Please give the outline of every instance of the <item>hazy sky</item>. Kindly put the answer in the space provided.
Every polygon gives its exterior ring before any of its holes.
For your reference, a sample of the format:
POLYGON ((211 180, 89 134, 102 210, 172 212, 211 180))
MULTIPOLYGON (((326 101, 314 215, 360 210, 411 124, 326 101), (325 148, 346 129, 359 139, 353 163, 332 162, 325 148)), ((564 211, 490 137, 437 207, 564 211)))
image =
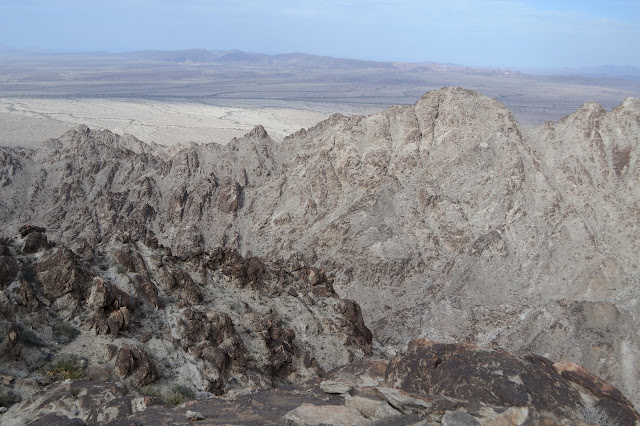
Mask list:
POLYGON ((391 61, 432 61, 495 67, 544 67, 589 66, 608 64, 640 66, 640 0, 573 0, 569 1, 533 0, 454 0, 438 1, 416 0, 263 0, 241 1, 219 0, 0 0, 0 44, 18 48, 37 48, 80 51, 117 51, 151 49, 170 50, 200 47, 211 49, 239 49, 252 52, 285 53, 297 51, 330 56, 391 61))

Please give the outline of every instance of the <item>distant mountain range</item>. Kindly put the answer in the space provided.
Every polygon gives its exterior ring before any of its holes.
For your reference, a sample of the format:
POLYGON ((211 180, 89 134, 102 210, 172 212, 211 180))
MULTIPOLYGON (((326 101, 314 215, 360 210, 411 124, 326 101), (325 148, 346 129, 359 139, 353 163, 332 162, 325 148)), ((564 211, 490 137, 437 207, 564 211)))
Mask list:
POLYGON ((279 54, 270 54, 246 52, 241 50, 209 50, 202 48, 166 51, 160 50, 149 50, 125 52, 71 52, 30 49, 14 49, 6 45, 0 44, 0 55, 5 54, 21 56, 52 56, 59 57, 98 56, 102 57, 121 58, 138 61, 152 61, 156 62, 204 64, 205 63, 265 67, 283 67, 290 66, 332 69, 380 69, 410 71, 450 71, 486 74, 499 74, 522 73, 537 75, 545 75, 578 76, 623 79, 627 80, 640 81, 640 68, 631 66, 607 65, 593 67, 557 68, 520 68, 516 67, 507 69, 471 66, 458 64, 442 63, 434 61, 412 62, 372 61, 316 55, 298 52, 279 54))

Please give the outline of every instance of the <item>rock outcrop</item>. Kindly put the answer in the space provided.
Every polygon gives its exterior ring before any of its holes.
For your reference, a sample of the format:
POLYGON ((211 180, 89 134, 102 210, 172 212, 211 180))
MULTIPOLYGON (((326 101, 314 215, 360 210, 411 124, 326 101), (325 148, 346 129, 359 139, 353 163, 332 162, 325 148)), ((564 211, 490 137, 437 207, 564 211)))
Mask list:
POLYGON ((150 241, 151 247, 121 234, 94 246, 89 260, 60 243, 29 254, 21 250, 25 239, 37 232, 3 240, 3 261, 11 267, 3 269, 3 287, 0 293, 0 330, 5 337, 0 341, 0 376, 20 379, 7 381, 8 389, 0 388, 0 405, 16 404, 1 419, 14 418, 18 424, 39 418, 44 423, 60 413, 91 423, 132 414, 131 410, 111 409, 109 404, 125 404, 123 396, 140 396, 141 392, 162 395, 168 400, 210 397, 257 386, 292 386, 314 378, 324 377, 326 371, 372 353, 370 332, 364 324, 359 306, 355 302, 339 300, 331 289, 320 296, 308 282, 308 271, 294 271, 282 263, 256 258, 245 259, 236 252, 220 263, 219 250, 182 260, 150 241), (64 386, 52 382, 65 379, 96 381, 86 385, 95 395, 78 395, 64 386), (59 396, 59 392, 71 392, 71 398, 83 397, 85 402, 75 403, 59 396), (104 411, 91 406, 98 396, 106 398, 104 411), (149 303, 147 286, 153 286, 158 303, 149 303), (111 387, 99 387, 103 382, 114 383, 111 387))
MULTIPOLYGON (((485 350, 468 344, 439 344, 422 339, 411 342, 409 351, 390 360, 362 360, 330 372, 331 379, 323 381, 316 378, 297 385, 280 388, 248 388, 236 393, 196 400, 172 408, 163 398, 140 395, 140 391, 128 390, 123 385, 94 380, 81 380, 51 384, 12 408, 6 415, 14 415, 17 422, 36 419, 34 424, 69 424, 71 417, 80 425, 112 421, 117 424, 183 423, 184 419, 214 424, 360 425, 391 424, 495 425, 581 425, 607 421, 611 424, 636 425, 640 417, 629 402, 614 387, 601 381, 574 364, 556 363, 540 358, 519 359, 502 351, 485 350), (444 358, 434 368, 434 356, 444 358)), ((130 358, 130 347, 120 349, 119 357, 130 358)))
MULTIPOLYGON (((225 146, 214 144, 187 147, 171 155, 130 137, 79 127, 33 150, 0 148, 0 221, 3 237, 12 237, 25 222, 44 225, 50 238, 79 250, 125 233, 134 241, 155 241, 178 260, 204 270, 203 255, 244 288, 285 297, 330 297, 335 288, 340 297, 356 301, 378 341, 400 348, 417 335, 448 343, 465 342, 575 362, 618 386, 638 407, 640 391, 640 323, 638 278, 640 274, 640 178, 639 159, 640 101, 631 98, 609 112, 590 102, 566 118, 531 131, 521 128, 503 104, 462 88, 446 88, 427 93, 415 105, 397 106, 367 117, 337 115, 277 142, 260 127, 225 146), (259 281, 261 256, 282 259, 283 283, 297 279, 294 288, 259 281), (245 260, 225 266, 236 254, 245 260)), ((171 286, 193 305, 200 303, 196 288, 166 268, 163 279, 151 280, 134 264, 126 273, 129 292, 157 309, 164 309, 161 286, 171 286)), ((67 277, 49 291, 64 293, 56 308, 70 318, 83 299, 81 275, 67 277)), ((352 341, 365 351, 368 337, 362 333, 352 341)), ((295 331, 296 339, 317 331, 312 327, 295 331)), ((319 366, 328 365, 323 356, 312 351, 319 366)), ((345 326, 358 331, 358 324, 345 318, 345 326)), ((2 283, 14 270, 4 265, 2 283)), ((36 254, 50 251, 35 243, 36 254)))

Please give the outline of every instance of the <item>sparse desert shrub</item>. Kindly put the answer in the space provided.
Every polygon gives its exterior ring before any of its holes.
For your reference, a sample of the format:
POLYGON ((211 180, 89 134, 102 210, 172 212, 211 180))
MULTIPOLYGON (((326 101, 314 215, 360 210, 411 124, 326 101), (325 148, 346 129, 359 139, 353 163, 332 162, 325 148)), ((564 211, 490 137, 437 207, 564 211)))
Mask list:
POLYGON ((77 361, 69 359, 62 359, 54 362, 45 368, 46 375, 57 380, 67 380, 65 379, 76 380, 85 376, 85 368, 77 361))
POLYGON ((62 337, 62 336, 66 337, 70 339, 74 339, 76 337, 80 334, 79 330, 69 323, 65 321, 59 321, 52 326, 53 330, 54 336, 58 337, 62 337))
POLYGON ((612 418, 606 410, 596 402, 595 404, 585 404, 582 408, 580 415, 582 421, 589 424, 597 424, 603 426, 618 426, 620 423, 618 419, 612 418))
POLYGON ((44 346, 44 343, 38 334, 34 330, 28 329, 22 329, 19 333, 19 338, 21 342, 28 346, 44 346))
POLYGON ((171 394, 166 398, 169 403, 176 406, 184 402, 191 400, 195 398, 195 394, 193 390, 187 386, 183 385, 175 385, 171 394))
POLYGON ((141 387, 139 390, 143 395, 151 397, 160 397, 161 395, 160 391, 154 387, 149 385, 148 385, 141 387))
POLYGON ((122 264, 118 264, 116 267, 116 272, 121 275, 126 273, 127 272, 127 268, 123 265, 122 264))

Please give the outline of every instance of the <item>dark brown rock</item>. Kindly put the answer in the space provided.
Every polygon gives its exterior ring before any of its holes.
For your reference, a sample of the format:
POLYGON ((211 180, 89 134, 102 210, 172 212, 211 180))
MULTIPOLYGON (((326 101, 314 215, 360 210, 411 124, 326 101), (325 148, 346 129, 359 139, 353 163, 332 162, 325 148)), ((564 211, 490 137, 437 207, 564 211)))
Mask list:
POLYGON ((137 291, 155 308, 159 308, 163 306, 162 300, 160 299, 158 290, 154 283, 149 279, 140 274, 134 274, 132 278, 137 291))
POLYGON ((203 301, 203 296, 201 290, 194 282, 190 275, 186 271, 177 268, 167 267, 164 276, 166 285, 169 290, 180 289, 179 298, 193 304, 197 304, 203 301))
POLYGON ((27 224, 21 226, 18 230, 18 231, 23 238, 27 236, 32 232, 45 233, 46 229, 38 226, 27 224))
POLYGON ((42 286, 45 295, 51 298, 57 298, 69 293, 75 298, 80 298, 83 286, 92 279, 90 273, 81 264, 71 250, 65 247, 56 247, 49 251, 38 260, 35 266, 37 277, 42 286))
POLYGON ((116 357, 115 365, 118 375, 122 378, 131 378, 136 386, 143 386, 153 382, 160 377, 156 366, 146 352, 141 348, 137 346, 122 346, 116 357))
POLYGON ((298 274, 303 281, 307 283, 313 294, 323 297, 336 297, 337 295, 333 287, 333 279, 326 276, 325 271, 322 269, 312 267, 307 269, 299 270, 298 274))
POLYGON ((26 254, 34 253, 42 249, 46 249, 50 246, 46 235, 40 232, 31 232, 25 237, 22 252, 26 254))
POLYGON ((89 305, 96 308, 105 308, 109 306, 114 301, 114 297, 111 284, 102 279, 98 279, 94 282, 88 302, 89 305))
POLYGON ((13 256, 8 256, 2 255, 0 258, 0 286, 5 287, 15 279, 20 269, 18 264, 13 256))
MULTIPOLYGON (((551 413, 561 418, 576 418, 578 411, 582 405, 582 398, 572 383, 565 379, 553 368, 538 359, 522 360, 502 351, 488 350, 469 344, 438 344, 425 339, 410 341, 407 353, 393 359, 387 366, 385 384, 409 393, 428 395, 439 395, 497 406, 504 405, 516 407, 532 406, 538 411, 551 413)), ((635 419, 637 415, 627 402, 626 407, 631 410, 630 418, 635 419)), ((620 407, 616 412, 627 412, 620 407)))
POLYGON ((347 334, 366 354, 370 354, 373 335, 369 329, 365 325, 360 307, 356 302, 348 299, 342 299, 337 306, 337 311, 343 316, 341 326, 347 330, 347 334))
POLYGON ((619 424, 629 425, 633 425, 640 421, 640 416, 628 399, 615 387, 590 373, 583 367, 571 362, 558 362, 553 364, 553 369, 560 374, 563 379, 577 384, 591 393, 598 402, 597 406, 608 414, 610 418, 619 420, 619 424))
POLYGON ((264 286, 264 281, 272 277, 271 272, 263 260, 258 257, 252 257, 244 258, 234 248, 220 247, 213 250, 210 256, 208 266, 212 269, 220 268, 224 274, 238 280, 241 286, 249 285, 253 290, 261 290, 264 286))
POLYGON ((12 255, 11 252, 10 248, 9 248, 5 239, 0 239, 0 256, 10 256, 12 255))
POLYGON ((19 340, 19 333, 20 331, 17 325, 12 321, 1 320, 0 323, 0 335, 5 337, 0 342, 0 361, 9 362, 20 360, 22 346, 19 340))
POLYGON ((98 334, 105 334, 109 333, 115 336, 119 334, 120 330, 127 328, 129 324, 131 315, 130 311, 135 305, 135 301, 129 294, 105 280, 99 278, 94 281, 87 303, 92 310, 84 323, 89 330, 93 329, 98 334))
POLYGON ((87 374, 87 378, 88 380, 92 380, 104 382, 108 380, 109 380, 110 376, 109 372, 104 368, 97 366, 94 365, 89 368, 87 374))
POLYGON ((107 316, 103 308, 94 308, 90 313, 84 322, 83 326, 89 330, 94 330, 96 334, 107 334, 109 331, 109 325, 107 321, 107 316))

